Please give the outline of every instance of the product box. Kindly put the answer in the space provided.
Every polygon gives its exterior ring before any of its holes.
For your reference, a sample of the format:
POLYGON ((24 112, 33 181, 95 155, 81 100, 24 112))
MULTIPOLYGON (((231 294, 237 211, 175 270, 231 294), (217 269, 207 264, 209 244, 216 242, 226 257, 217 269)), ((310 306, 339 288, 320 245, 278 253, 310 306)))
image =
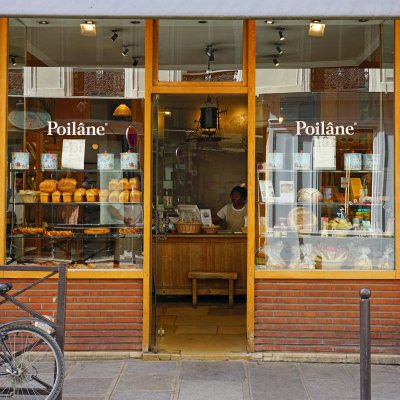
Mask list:
POLYGON ((110 170, 114 169, 114 154, 104 152, 106 153, 98 153, 97 156, 97 168, 100 170, 110 170))
POLYGON ((122 169, 139 169, 139 157, 138 153, 130 152, 126 152, 124 153, 120 153, 121 170, 122 169))
POLYGON ((11 157, 11 168, 14 169, 29 169, 29 153, 27 152, 12 152, 11 157))
POLYGON ((41 168, 44 170, 56 170, 58 166, 58 155, 54 153, 42 153, 41 156, 41 168))

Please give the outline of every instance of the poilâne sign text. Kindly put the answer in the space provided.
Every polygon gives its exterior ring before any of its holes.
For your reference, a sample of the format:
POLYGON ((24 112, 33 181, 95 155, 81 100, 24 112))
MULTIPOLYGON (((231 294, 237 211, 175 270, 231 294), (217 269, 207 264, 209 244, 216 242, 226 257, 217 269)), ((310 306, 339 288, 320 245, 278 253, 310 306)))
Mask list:
POLYGON ((69 122, 65 125, 60 125, 55 121, 48 121, 48 131, 47 135, 51 136, 54 134, 62 136, 66 135, 67 136, 92 136, 101 135, 101 136, 105 135, 105 126, 95 126, 89 125, 87 126, 81 122, 77 124, 74 120, 73 122, 69 122))
POLYGON ((314 135, 319 136, 327 136, 350 135, 354 135, 355 126, 357 126, 357 122, 355 122, 351 125, 335 125, 331 122, 324 122, 326 121, 317 122, 313 125, 309 125, 304 121, 296 121, 296 135, 300 135, 305 134, 310 136, 314 135))

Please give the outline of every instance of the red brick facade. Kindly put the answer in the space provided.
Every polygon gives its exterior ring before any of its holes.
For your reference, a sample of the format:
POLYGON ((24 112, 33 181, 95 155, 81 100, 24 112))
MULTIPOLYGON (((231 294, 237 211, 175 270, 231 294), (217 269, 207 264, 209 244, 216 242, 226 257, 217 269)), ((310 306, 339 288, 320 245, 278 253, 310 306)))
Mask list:
POLYGON ((376 353, 400 354, 400 284, 396 281, 364 281, 342 280, 322 281, 288 280, 284 281, 272 280, 255 280, 255 351, 269 351, 330 352, 355 353, 359 351, 359 288, 367 287, 372 291, 371 302, 371 337, 372 351, 376 353))
MULTIPOLYGON (((143 280, 94 280, 68 280, 67 292, 66 329, 65 351, 142 351, 143 305, 143 280)), ((56 280, 43 283, 17 297, 44 315, 55 315, 57 304, 57 285, 56 280)), ((1 306, 0 322, 4 322, 20 317, 28 316, 24 311, 18 310, 11 304, 6 303, 1 306)), ((20 290, 33 280, 27 279, 7 280, 12 282, 15 290, 20 290)))

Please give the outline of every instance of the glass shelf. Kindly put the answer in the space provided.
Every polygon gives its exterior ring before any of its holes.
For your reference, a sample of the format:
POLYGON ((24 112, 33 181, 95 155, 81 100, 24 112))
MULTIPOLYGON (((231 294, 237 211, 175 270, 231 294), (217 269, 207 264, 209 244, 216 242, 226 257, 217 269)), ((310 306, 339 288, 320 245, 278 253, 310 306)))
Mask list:
POLYGON ((16 202, 13 204, 18 205, 26 205, 30 206, 35 205, 40 205, 61 206, 84 206, 97 205, 101 206, 110 205, 143 205, 143 202, 60 202, 56 203, 52 202, 36 202, 32 203, 26 202, 16 202))
POLYGON ((128 169, 130 170, 124 169, 101 170, 95 169, 59 169, 55 170, 43 169, 10 169, 9 171, 13 173, 21 173, 25 172, 30 174, 41 173, 54 173, 58 174, 67 173, 80 173, 78 172, 87 173, 140 173, 144 172, 140 169, 128 169))

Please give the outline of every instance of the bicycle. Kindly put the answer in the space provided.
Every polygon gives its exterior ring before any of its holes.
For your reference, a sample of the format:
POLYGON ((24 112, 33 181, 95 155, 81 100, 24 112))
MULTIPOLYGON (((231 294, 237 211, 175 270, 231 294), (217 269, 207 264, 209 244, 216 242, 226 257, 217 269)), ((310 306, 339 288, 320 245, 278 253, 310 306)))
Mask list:
MULTIPOLYGON (((40 320, 31 318, 10 321, 0 325, 0 398, 9 398, 13 400, 33 399, 50 400, 55 400, 60 393, 63 385, 65 370, 63 355, 61 350, 54 338, 49 333, 34 325, 40 320)), ((8 292, 13 286, 8 283, 0 283, 0 296, 8 292)))

